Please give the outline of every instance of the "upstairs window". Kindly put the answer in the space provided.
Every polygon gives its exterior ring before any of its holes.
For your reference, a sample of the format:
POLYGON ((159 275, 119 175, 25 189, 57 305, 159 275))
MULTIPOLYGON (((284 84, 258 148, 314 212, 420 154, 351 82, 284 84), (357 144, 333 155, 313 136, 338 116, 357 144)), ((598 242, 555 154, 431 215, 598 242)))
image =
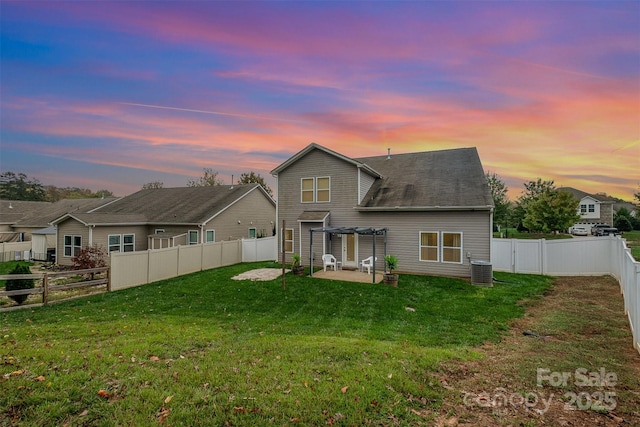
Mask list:
POLYGON ((589 204, 588 207, 588 212, 590 213, 594 213, 595 211, 595 205, 593 204, 589 204))
POLYGON ((330 202, 330 177, 317 177, 313 178, 301 178, 301 203, 325 203, 330 202))

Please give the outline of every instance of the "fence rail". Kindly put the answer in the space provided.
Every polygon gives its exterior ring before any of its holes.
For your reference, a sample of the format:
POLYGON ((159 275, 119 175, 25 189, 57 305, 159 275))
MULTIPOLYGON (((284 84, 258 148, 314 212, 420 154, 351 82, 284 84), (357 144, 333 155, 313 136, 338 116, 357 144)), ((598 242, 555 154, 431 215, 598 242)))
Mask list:
MULTIPOLYGON (((71 270, 56 272, 35 273, 31 274, 16 274, 0 275, 0 281, 16 279, 32 279, 41 281, 41 285, 33 288, 13 290, 11 291, 0 291, 0 297, 9 297, 17 295, 27 295, 42 294, 42 305, 46 305, 51 301, 50 296, 51 292, 75 289, 101 286, 106 285, 106 291, 111 291, 110 280, 110 267, 100 267, 91 269, 71 270), (70 276, 83 276, 90 275, 90 278, 78 282, 59 284, 52 284, 52 279, 58 279, 70 276), (95 275, 101 273, 106 273, 106 277, 95 279, 95 275)), ((32 307, 40 304, 25 304, 27 305, 13 306, 3 308, 3 310, 25 307, 32 307)))

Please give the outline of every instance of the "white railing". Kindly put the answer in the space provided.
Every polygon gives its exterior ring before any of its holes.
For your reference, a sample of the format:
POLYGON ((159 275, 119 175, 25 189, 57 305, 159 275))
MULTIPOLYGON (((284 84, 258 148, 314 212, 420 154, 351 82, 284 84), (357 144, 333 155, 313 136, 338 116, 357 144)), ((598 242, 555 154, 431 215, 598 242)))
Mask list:
POLYGON ((634 260, 625 240, 619 237, 605 236, 601 237, 558 240, 544 240, 492 239, 492 264, 494 270, 517 273, 540 274, 556 276, 589 275, 610 275, 618 279, 624 299, 625 314, 628 316, 633 337, 633 345, 640 353, 640 262, 634 260))

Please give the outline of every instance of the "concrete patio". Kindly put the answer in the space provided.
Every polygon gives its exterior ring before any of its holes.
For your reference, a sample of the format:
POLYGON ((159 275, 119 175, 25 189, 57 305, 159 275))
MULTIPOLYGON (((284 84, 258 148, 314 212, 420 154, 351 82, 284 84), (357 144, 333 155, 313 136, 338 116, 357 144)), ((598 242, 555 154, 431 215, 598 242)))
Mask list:
MULTIPOLYGON (((336 271, 330 270, 325 271, 323 270, 315 271, 312 277, 333 280, 338 280, 365 283, 373 283, 373 271, 371 275, 357 270, 344 270, 340 269, 336 271)), ((375 283, 382 283, 384 271, 376 271, 375 276, 375 283)))

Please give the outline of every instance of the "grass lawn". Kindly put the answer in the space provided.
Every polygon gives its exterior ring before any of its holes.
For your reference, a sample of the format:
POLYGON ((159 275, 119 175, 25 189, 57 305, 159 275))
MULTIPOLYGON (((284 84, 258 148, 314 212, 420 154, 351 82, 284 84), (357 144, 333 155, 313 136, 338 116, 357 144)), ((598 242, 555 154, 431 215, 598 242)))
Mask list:
POLYGON ((441 361, 469 361, 482 357, 474 347, 486 342, 498 342, 508 329, 510 321, 523 315, 524 307, 551 287, 550 277, 495 273, 503 281, 491 288, 477 287, 458 279, 401 275, 399 288, 287 275, 286 290, 281 288, 281 279, 266 282, 230 280, 235 275, 254 268, 275 267, 274 263, 253 263, 215 269, 139 287, 38 308, 0 313, 0 425, 154 425, 161 421, 171 425, 392 425, 432 425, 433 419, 424 415, 440 406, 446 391, 434 375, 441 361))
POLYGON ((631 250, 632 255, 635 259, 640 261, 640 230, 633 230, 635 231, 623 232, 623 236, 627 241, 627 245, 631 250))

